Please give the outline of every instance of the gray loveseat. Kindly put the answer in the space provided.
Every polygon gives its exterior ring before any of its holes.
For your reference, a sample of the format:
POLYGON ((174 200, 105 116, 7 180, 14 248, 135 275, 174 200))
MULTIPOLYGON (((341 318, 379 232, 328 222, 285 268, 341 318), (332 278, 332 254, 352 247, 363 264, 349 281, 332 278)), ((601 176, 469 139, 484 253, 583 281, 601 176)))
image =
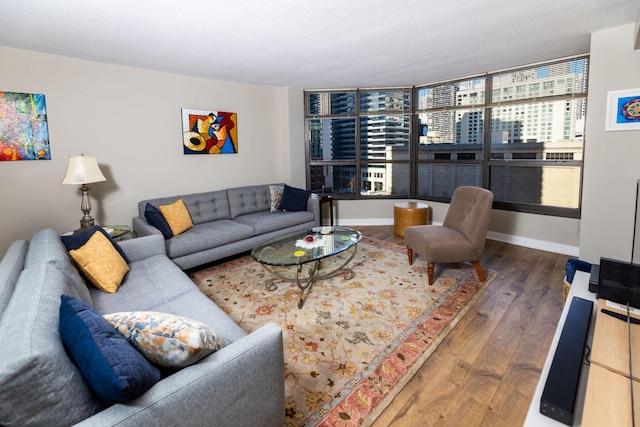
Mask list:
POLYGON ((145 218, 145 209, 148 203, 156 207, 171 204, 181 197, 190 215, 194 226, 185 232, 165 241, 167 254, 182 270, 188 269, 234 255, 251 250, 263 242, 285 234, 319 225, 319 200, 310 197, 307 201, 307 210, 295 212, 271 211, 271 201, 269 185, 256 185, 239 187, 207 192, 144 200, 138 203, 139 216, 132 219, 133 230, 136 236, 162 235, 159 229, 149 224, 145 218))
POLYGON ((284 366, 281 330, 276 324, 268 324, 249 334, 244 331, 198 289, 196 285, 165 254, 164 239, 160 234, 119 242, 129 261, 129 272, 115 294, 105 293, 85 283, 56 232, 49 228, 35 233, 29 242, 25 240, 13 242, 0 263, 0 411, 0 426, 59 426, 77 424, 85 426, 280 426, 284 421, 284 366), (60 298, 62 294, 81 299, 101 314, 125 311, 156 311, 183 316, 200 321, 212 328, 223 338, 223 348, 196 363, 164 377, 146 392, 134 400, 106 407, 94 394, 66 353, 58 331, 60 298))

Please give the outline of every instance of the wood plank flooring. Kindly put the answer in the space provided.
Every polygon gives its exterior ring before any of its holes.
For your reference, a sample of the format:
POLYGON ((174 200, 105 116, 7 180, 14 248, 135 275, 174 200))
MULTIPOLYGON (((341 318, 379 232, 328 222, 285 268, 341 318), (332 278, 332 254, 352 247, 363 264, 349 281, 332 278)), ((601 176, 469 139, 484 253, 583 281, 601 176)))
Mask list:
MULTIPOLYGON (((498 276, 407 385, 374 423, 372 427, 403 426, 522 426, 562 310, 562 292, 567 256, 488 240, 482 263, 484 268, 496 271, 498 276)), ((403 238, 394 234, 392 226, 357 226, 365 236, 404 246, 403 238)))

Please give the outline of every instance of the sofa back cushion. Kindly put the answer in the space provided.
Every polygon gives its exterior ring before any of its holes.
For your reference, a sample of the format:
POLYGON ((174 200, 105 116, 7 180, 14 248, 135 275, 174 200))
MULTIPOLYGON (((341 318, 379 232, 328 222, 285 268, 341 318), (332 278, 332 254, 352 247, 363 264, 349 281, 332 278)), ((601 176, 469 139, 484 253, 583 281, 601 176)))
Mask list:
POLYGON ((85 302, 92 305, 91 295, 85 282, 63 243, 60 236, 52 229, 41 229, 33 234, 27 253, 25 261, 25 269, 38 266, 44 263, 48 263, 54 266, 64 274, 71 279, 70 284, 74 286, 75 292, 80 294, 85 302))
POLYGON ((28 244, 27 240, 17 240, 11 244, 0 262, 0 315, 1 317, 14 291, 16 283, 21 272, 23 270, 28 244))
POLYGON ((184 196, 183 200, 192 218, 193 224, 198 224, 223 219, 230 219, 229 201, 225 190, 207 192, 192 194, 184 196))
POLYGON ((228 195, 231 219, 238 217, 238 216, 257 212, 270 211, 271 205, 271 201, 269 187, 268 185, 260 185, 256 186, 248 186, 232 188, 226 190, 228 195))
POLYGON ((144 200, 138 203, 140 217, 144 217, 147 202, 158 208, 162 205, 168 205, 175 202, 181 197, 190 215, 194 225, 221 219, 230 219, 229 202, 227 196, 226 190, 215 191, 168 197, 144 200))
POLYGON ((65 294, 84 299, 72 279, 51 263, 42 262, 24 270, 17 281, 15 290, 3 315, 0 319, 0 401, 0 425, 42 426, 74 424, 90 416, 101 409, 102 405, 88 387, 79 371, 66 354, 59 332, 59 318, 60 294, 65 294))

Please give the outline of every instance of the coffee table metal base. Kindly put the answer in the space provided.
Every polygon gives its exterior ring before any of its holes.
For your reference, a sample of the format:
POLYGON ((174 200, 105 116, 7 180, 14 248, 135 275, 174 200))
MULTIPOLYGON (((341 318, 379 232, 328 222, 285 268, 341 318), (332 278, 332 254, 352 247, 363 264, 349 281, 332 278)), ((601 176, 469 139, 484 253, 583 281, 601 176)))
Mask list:
POLYGON ((344 268, 355 256, 357 252, 357 244, 352 247, 351 255, 343 262, 325 273, 319 274, 322 268, 322 260, 318 260, 308 263, 295 265, 295 276, 293 277, 283 274, 270 266, 266 264, 261 264, 264 269, 275 277, 265 280, 264 285, 268 291, 274 291, 278 289, 276 282, 294 282, 300 290, 300 297, 297 308, 301 309, 315 282, 340 275, 345 275, 345 280, 350 280, 355 276, 355 272, 350 268, 344 268), (302 273, 304 266, 308 266, 306 277, 302 273))

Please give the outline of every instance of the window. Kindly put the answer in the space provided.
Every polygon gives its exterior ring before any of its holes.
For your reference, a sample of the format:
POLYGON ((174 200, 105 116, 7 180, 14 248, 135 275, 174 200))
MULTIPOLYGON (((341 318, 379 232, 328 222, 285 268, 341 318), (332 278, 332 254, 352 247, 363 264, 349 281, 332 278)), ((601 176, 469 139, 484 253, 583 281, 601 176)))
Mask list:
POLYGON ((492 132, 490 148, 489 177, 489 187, 494 193, 497 206, 515 207, 519 210, 575 217, 579 215, 584 123, 586 110, 588 59, 583 58, 556 62, 515 70, 505 71, 492 76, 493 94, 499 94, 499 88, 526 83, 529 91, 522 92, 515 100, 493 99, 487 106, 490 111, 492 132), (513 113, 520 110, 519 116, 513 113))
POLYGON ((574 160, 574 153, 572 152, 547 152, 549 153, 545 153, 545 159, 548 160, 560 160, 558 161, 567 160, 574 160))
POLYGON ((305 92, 305 115, 309 190, 334 193, 336 197, 349 198, 409 197, 430 200, 448 201, 456 187, 463 185, 483 186, 494 191, 496 208, 579 218, 583 140, 586 109, 588 60, 587 56, 487 74, 460 80, 411 88, 305 92))
POLYGON ((306 92, 306 126, 308 142, 309 180, 309 190, 327 192, 346 198, 377 197, 408 197, 410 193, 410 155, 412 114, 411 99, 411 89, 381 89, 377 90, 356 90, 340 92, 306 92))

